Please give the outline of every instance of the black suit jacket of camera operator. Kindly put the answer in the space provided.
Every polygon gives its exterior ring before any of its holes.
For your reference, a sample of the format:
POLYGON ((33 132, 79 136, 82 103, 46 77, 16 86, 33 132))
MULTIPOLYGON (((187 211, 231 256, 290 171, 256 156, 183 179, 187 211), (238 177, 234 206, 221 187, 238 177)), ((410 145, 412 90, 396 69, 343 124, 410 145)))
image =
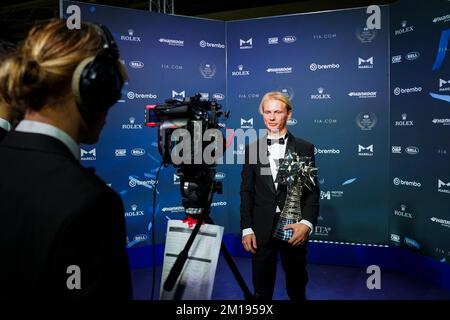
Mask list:
MULTIPOLYGON (((241 216, 241 231, 247 228, 252 228, 255 234, 258 245, 264 245, 268 243, 271 238, 280 214, 275 212, 277 204, 282 212, 287 194, 287 186, 279 184, 276 191, 272 176, 270 173, 270 165, 267 156, 267 150, 260 152, 258 142, 254 142, 257 146, 246 145, 245 156, 245 162, 242 169, 240 190, 241 200, 240 210, 241 216), (262 158, 258 157, 256 165, 249 163, 249 149, 258 151, 262 158), (265 175, 261 175, 262 168, 270 174, 265 175)), ((302 212, 302 218, 310 222, 314 226, 316 225, 319 212, 319 201, 320 191, 318 182, 316 178, 316 186, 311 190, 303 187, 303 193, 301 198, 302 212)), ((300 156, 310 156, 315 166, 314 149, 314 145, 304 140, 294 137, 289 131, 286 136, 288 137, 286 151, 296 152, 300 156)))
POLYGON ((64 144, 55 138, 46 135, 20 132, 15 131, 8 134, 0 144, 0 250, 1 254, 0 273, 0 299, 131 299, 131 282, 125 243, 126 237, 123 205, 119 196, 90 170, 83 168, 64 144), (67 268, 72 265, 76 265, 80 268, 81 289, 68 290, 66 282, 74 272, 67 268))

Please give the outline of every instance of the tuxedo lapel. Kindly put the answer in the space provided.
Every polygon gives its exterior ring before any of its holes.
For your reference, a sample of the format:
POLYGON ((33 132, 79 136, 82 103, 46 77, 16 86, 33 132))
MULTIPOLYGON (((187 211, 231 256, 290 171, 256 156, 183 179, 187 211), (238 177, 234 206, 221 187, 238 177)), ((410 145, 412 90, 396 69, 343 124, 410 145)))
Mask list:
MULTIPOLYGON (((259 174, 261 177, 262 182, 269 188, 274 195, 276 192, 272 175, 269 161, 268 156, 267 144, 265 145, 266 149, 264 152, 261 152, 261 161, 259 161, 258 168, 259 174)), ((259 143, 258 148, 264 145, 265 144, 259 143)), ((267 139, 266 135, 263 139, 267 139)))

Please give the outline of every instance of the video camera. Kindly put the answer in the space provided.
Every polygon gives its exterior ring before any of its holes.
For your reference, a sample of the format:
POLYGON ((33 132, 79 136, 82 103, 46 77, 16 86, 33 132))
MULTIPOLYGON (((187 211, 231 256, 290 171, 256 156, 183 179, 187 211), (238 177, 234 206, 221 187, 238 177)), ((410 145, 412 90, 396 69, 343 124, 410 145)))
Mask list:
POLYGON ((222 132, 226 126, 218 121, 222 118, 228 119, 230 113, 221 111, 221 105, 215 100, 202 100, 202 95, 198 94, 194 96, 186 98, 183 101, 171 99, 166 100, 164 104, 146 106, 146 124, 150 127, 159 127, 158 138, 158 145, 159 151, 165 163, 179 167, 179 166, 196 164, 214 166, 214 161, 204 156, 204 151, 210 151, 208 155, 212 156, 215 160, 222 155, 225 148, 225 134, 222 132))

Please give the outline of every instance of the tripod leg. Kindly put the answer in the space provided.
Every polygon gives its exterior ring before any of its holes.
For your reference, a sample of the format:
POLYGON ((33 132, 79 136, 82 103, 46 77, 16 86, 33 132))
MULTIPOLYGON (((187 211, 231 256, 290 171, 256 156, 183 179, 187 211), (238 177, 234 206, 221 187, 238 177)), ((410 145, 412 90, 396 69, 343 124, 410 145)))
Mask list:
MULTIPOLYGON (((240 287, 243 293, 246 300, 254 300, 254 296, 253 296, 245 282, 229 252, 222 240, 221 245, 221 250, 223 255, 240 287)), ((208 223, 214 224, 211 218, 207 216, 206 221, 208 223)))
POLYGON ((254 298, 253 294, 251 293, 242 276, 239 271, 230 254, 223 242, 221 244, 221 250, 224 256, 224 257, 228 264, 241 289, 243 291, 244 297, 247 300, 253 300, 254 298))

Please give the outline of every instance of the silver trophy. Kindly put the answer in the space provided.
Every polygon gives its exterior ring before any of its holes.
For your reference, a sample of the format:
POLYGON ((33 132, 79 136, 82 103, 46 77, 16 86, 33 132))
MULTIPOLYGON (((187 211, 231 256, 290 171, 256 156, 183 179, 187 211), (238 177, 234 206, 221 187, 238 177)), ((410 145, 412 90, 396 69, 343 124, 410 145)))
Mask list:
POLYGON ((284 241, 288 241, 292 238, 293 230, 291 229, 284 230, 284 227, 289 224, 299 223, 302 219, 301 200, 303 189, 305 187, 311 190, 316 184, 315 180, 317 173, 317 168, 313 167, 310 157, 301 157, 296 153, 288 150, 285 159, 280 159, 279 167, 276 181, 277 183, 287 185, 287 195, 284 207, 281 213, 273 235, 274 237, 284 241))

